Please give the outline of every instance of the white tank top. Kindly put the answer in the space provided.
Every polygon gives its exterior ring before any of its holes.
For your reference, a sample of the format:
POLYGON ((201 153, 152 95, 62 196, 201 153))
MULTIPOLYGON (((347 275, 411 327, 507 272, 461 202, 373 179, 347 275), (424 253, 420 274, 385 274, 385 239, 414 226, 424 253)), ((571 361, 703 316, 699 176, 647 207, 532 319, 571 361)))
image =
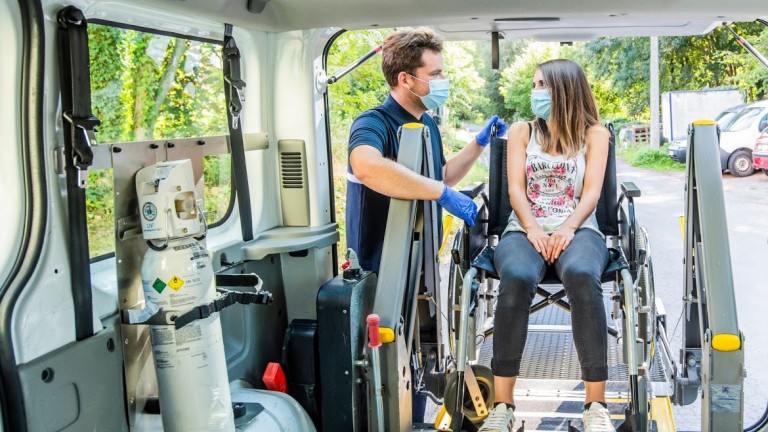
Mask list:
MULTIPOLYGON (((568 159, 561 155, 553 156, 544 152, 536 138, 536 134, 532 132, 526 151, 526 194, 532 214, 545 233, 550 234, 556 231, 573 213, 580 199, 583 187, 583 182, 586 169, 585 146, 574 158, 568 159)), ((512 211, 504 232, 513 231, 525 231, 521 225, 516 213, 512 211)), ((592 229, 602 236, 598 227, 594 210, 580 227, 592 229)))

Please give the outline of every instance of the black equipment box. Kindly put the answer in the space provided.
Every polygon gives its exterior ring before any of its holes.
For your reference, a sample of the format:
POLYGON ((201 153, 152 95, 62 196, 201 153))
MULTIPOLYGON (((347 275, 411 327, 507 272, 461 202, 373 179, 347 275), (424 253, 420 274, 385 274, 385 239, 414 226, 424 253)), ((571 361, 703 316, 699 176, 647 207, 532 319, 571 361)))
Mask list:
POLYGON ((319 400, 317 378, 318 361, 317 356, 317 324, 315 320, 301 319, 294 319, 287 329, 283 347, 282 360, 285 370, 289 393, 307 412, 316 424, 318 422, 319 412, 319 400))
POLYGON ((319 350, 319 370, 321 391, 322 431, 327 432, 343 431, 356 432, 368 431, 366 380, 365 373, 361 367, 355 366, 354 362, 363 358, 367 348, 367 331, 366 318, 372 308, 377 280, 375 273, 363 271, 355 275, 339 275, 320 288, 317 299, 317 323, 319 350))

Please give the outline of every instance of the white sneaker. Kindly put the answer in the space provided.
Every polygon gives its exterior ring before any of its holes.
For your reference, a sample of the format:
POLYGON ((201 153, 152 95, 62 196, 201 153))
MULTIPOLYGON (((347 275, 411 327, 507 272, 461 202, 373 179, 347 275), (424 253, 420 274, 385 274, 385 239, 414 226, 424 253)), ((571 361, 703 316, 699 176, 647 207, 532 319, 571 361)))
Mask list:
POLYGON ((617 432, 611 421, 609 411, 596 401, 590 404, 590 408, 583 411, 583 424, 584 428, 583 432, 617 432))
POLYGON ((515 422, 514 412, 512 408, 503 403, 499 403, 494 408, 486 419, 483 425, 478 432, 511 432, 515 422))

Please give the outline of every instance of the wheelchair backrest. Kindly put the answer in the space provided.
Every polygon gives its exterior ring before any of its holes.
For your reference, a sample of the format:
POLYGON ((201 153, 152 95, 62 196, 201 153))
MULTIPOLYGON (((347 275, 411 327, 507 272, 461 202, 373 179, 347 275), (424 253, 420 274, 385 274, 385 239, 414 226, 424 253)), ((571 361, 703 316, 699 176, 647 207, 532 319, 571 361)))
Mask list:
MULTIPOLYGON (((489 183, 489 208, 488 231, 489 235, 501 235, 505 228, 512 210, 509 198, 507 179, 507 138, 492 137, 491 148, 489 183)), ((615 156, 615 134, 613 125, 609 123, 605 126, 610 130, 609 151, 604 180, 600 197, 596 209, 596 218, 601 232, 607 236, 615 236, 619 234, 618 219, 618 203, 615 156)))

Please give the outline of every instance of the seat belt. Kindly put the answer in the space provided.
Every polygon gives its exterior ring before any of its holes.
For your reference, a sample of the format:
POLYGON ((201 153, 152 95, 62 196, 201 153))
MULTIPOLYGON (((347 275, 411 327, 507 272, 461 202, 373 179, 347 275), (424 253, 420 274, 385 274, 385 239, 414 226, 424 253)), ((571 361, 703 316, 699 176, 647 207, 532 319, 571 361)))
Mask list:
POLYGON ((225 23, 224 42, 222 50, 222 56, 224 60, 223 68, 225 95, 229 116, 228 126, 229 130, 229 140, 232 157, 233 171, 232 176, 237 198, 243 241, 253 240, 252 211, 250 201, 250 197, 246 166, 241 119, 240 120, 244 99, 244 92, 245 82, 241 79, 240 66, 240 52, 232 35, 233 26, 225 23))
POLYGON ((72 5, 61 10, 57 15, 61 97, 65 150, 64 154, 67 191, 70 277, 75 319, 75 331, 78 342, 94 335, 92 296, 90 274, 90 262, 86 216, 86 192, 88 170, 93 160, 92 141, 95 145, 95 129, 101 122, 92 114, 91 107, 89 58, 87 24, 82 11, 72 5))

